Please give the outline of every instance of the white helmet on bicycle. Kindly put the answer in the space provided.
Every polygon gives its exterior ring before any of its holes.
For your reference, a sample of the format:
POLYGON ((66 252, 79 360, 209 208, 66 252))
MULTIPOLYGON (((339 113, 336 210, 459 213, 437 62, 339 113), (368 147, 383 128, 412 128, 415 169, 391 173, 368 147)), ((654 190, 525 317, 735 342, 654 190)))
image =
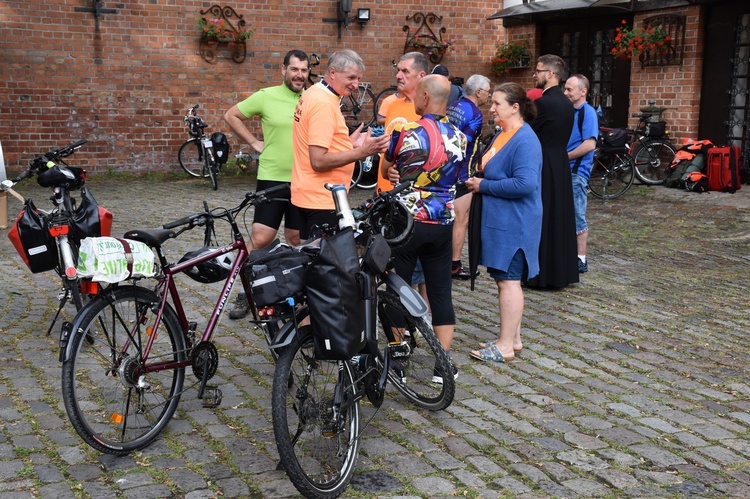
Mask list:
MULTIPOLYGON (((235 253, 227 253, 198 264, 185 270, 184 273, 197 282, 206 283, 211 283, 218 282, 227 278, 235 260, 235 253)), ((215 247, 205 247, 185 254, 180 260, 180 264, 194 258, 208 254, 217 250, 215 247)))

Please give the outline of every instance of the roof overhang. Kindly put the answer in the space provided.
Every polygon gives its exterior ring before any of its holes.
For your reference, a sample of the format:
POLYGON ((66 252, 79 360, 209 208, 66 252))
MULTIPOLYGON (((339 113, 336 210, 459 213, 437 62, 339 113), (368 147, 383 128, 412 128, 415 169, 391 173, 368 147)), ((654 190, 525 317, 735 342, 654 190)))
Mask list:
POLYGON ((692 5, 698 3, 704 3, 700 0, 543 0, 533 1, 526 3, 512 6, 499 11, 488 17, 489 20, 501 19, 505 27, 515 25, 526 24, 561 16, 571 17, 575 14, 581 14, 583 10, 588 14, 601 14, 626 11, 633 12, 692 5))

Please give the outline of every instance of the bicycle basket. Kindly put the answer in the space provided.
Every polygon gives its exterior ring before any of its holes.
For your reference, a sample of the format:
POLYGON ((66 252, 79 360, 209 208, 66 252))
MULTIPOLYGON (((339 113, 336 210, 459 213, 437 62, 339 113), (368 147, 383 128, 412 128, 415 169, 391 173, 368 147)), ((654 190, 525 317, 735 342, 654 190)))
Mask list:
POLYGON ((665 135, 666 131, 666 122, 662 121, 656 122, 647 122, 644 131, 646 136, 653 137, 661 137, 665 135))
POLYGON ((211 140, 213 144, 215 152, 216 162, 219 164, 225 164, 229 158, 230 150, 230 146, 227 139, 226 135, 220 132, 214 132, 211 136, 211 140))
POLYGON ((58 263, 58 254, 55 240, 49 234, 46 221, 43 216, 39 214, 33 203, 29 198, 25 203, 15 222, 8 233, 8 237, 15 248, 32 273, 39 273, 54 269, 58 263))
POLYGON ((280 302, 286 298, 296 296, 304 290, 305 284, 305 270, 311 259, 311 255, 292 249, 289 245, 281 244, 277 238, 268 248, 251 251, 248 264, 244 268, 247 281, 251 283, 251 293, 254 303, 258 306, 265 306, 280 302))
POLYGON ((627 130, 623 129, 616 129, 600 132, 597 143, 597 147, 607 152, 624 152, 626 149, 627 138, 628 138, 627 130))

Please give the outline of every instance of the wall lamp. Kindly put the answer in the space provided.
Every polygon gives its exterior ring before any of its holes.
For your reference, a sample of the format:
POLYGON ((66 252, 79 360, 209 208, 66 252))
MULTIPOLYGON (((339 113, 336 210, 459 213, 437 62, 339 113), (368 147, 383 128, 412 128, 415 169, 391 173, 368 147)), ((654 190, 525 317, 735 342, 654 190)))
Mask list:
POLYGON ((358 8, 356 16, 350 16, 352 9, 352 0, 337 0, 337 18, 324 18, 323 21, 337 23, 338 27, 338 38, 341 39, 342 27, 347 28, 352 22, 358 22, 362 28, 370 21, 370 8, 358 8))

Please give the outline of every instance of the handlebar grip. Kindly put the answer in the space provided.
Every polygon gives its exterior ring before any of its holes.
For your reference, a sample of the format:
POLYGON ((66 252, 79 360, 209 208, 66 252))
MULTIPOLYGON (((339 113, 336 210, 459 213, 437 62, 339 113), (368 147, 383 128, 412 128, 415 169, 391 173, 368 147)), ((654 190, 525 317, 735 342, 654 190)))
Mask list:
POLYGON ((166 223, 161 226, 165 229, 172 229, 192 222, 197 215, 193 214, 175 221, 166 223))
POLYGON ((22 172, 14 179, 12 181, 14 184, 19 182, 26 178, 27 178, 33 174, 33 168, 29 168, 22 172))
POLYGON ((388 191, 381 193, 381 196, 385 195, 390 196, 392 196, 408 188, 412 185, 412 181, 405 181, 398 184, 392 189, 388 191))
POLYGON ((279 184, 281 185, 274 186, 261 191, 247 193, 246 196, 248 198, 256 198, 268 197, 273 194, 284 191, 289 190, 289 184, 279 184))

